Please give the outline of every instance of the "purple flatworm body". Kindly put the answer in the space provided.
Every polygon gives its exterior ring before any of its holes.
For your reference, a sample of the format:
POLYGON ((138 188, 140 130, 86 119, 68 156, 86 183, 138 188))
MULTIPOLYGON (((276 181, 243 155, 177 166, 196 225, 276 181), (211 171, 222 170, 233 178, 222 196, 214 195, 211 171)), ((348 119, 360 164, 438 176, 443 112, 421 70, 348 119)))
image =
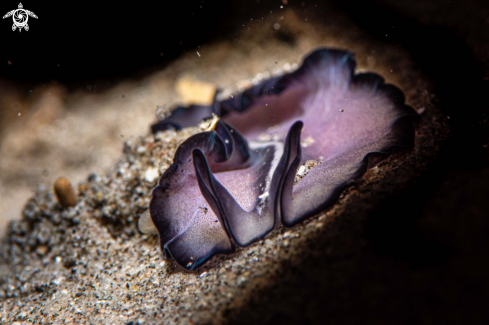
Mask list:
POLYGON ((220 102, 216 100, 212 106, 193 106, 176 109, 170 117, 152 126, 154 132, 171 127, 178 128, 194 125, 212 113, 221 117, 213 130, 192 136, 177 148, 173 164, 165 171, 154 190, 150 206, 151 217, 159 233, 162 250, 171 256, 180 265, 189 270, 194 269, 216 254, 228 254, 234 252, 237 246, 247 246, 261 239, 282 223, 286 227, 291 227, 335 203, 343 190, 359 179, 367 169, 387 157, 396 147, 412 147, 414 140, 413 117, 417 116, 414 110, 404 104, 404 96, 396 86, 385 84, 381 76, 371 73, 354 74, 355 64, 352 53, 339 50, 318 49, 307 56, 298 70, 282 76, 269 79, 229 99, 220 102), (321 161, 295 184, 298 167, 310 160, 321 161))

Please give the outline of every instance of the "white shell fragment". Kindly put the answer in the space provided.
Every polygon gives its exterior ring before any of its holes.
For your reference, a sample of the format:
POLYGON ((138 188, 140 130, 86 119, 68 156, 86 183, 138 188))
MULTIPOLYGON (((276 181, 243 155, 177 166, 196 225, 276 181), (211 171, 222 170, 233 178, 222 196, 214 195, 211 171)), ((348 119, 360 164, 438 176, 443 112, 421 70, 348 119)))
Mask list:
POLYGON ((151 167, 147 169, 144 175, 145 180, 150 183, 151 183, 156 180, 159 176, 159 174, 158 169, 154 167, 151 167))
POLYGON ((264 200, 269 197, 269 193, 268 191, 264 193, 257 197, 260 198, 258 199, 264 200))
POLYGON ((149 210, 146 210, 140 217, 138 223, 138 228, 141 233, 146 234, 156 234, 157 230, 153 223, 153 222, 150 215, 149 210))

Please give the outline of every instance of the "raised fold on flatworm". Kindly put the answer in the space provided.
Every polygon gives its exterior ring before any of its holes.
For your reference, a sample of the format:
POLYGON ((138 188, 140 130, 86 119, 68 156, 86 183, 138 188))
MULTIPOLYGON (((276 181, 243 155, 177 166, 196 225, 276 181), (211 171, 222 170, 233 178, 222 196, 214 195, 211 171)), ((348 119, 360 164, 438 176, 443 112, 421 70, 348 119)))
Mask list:
POLYGON ((291 227, 333 204, 344 189, 360 179, 366 170, 388 156, 395 147, 413 147, 414 131, 412 120, 418 114, 405 104, 402 92, 396 86, 385 84, 381 76, 371 73, 354 74, 355 64, 352 53, 338 50, 318 49, 307 56, 299 69, 294 72, 266 80, 229 99, 204 107, 191 106, 189 110, 179 108, 176 114, 152 127, 154 131, 170 126, 178 129, 214 113, 221 117, 214 130, 194 135, 181 144, 175 155, 174 162, 162 176, 153 193, 150 208, 151 217, 159 233, 162 250, 171 255, 178 264, 189 270, 194 269, 216 254, 228 254, 234 252, 237 246, 247 246, 261 239, 281 224, 291 227), (309 160, 321 161, 294 185, 299 166, 309 160))

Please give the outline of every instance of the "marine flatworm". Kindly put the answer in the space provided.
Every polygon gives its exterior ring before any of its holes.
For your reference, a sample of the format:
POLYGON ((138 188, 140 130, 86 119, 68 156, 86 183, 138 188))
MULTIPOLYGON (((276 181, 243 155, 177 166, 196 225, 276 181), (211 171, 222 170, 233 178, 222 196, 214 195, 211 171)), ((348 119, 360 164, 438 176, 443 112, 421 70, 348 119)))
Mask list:
POLYGON ((187 270, 195 269, 216 254, 228 254, 234 252, 237 246, 247 246, 261 239, 281 224, 289 228, 334 204, 343 190, 361 178, 365 171, 387 157, 397 147, 413 147, 414 139, 413 117, 417 115, 413 109, 405 105, 403 93, 393 85, 385 84, 383 78, 373 73, 354 73, 356 64, 351 52, 323 48, 314 51, 305 58, 301 67, 294 72, 266 80, 226 100, 214 102, 212 106, 195 106, 177 108, 170 117, 152 126, 154 132, 170 127, 177 129, 196 124, 213 113, 220 117, 211 130, 194 135, 181 144, 175 154, 173 163, 163 174, 153 192, 150 208, 150 215, 159 233, 162 250, 187 270), (299 168, 300 180, 296 179, 299 167, 312 160, 316 166, 303 175, 304 167, 299 168))

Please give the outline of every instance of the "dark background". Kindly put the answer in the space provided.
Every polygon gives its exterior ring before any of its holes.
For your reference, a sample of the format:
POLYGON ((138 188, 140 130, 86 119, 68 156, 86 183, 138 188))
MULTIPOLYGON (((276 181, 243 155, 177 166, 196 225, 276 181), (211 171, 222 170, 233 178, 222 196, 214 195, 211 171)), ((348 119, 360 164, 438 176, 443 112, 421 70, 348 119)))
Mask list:
MULTIPOLYGON (((12 17, 1 20, 0 37, 3 45, 0 54, 0 78, 6 78, 16 82, 33 83, 57 81, 71 88, 86 80, 109 83, 121 78, 141 76, 149 70, 161 67, 185 51, 210 41, 224 38, 246 20, 268 10, 278 10, 282 1, 245 1, 190 0, 184 1, 133 2, 129 5, 116 2, 86 1, 73 3, 59 2, 23 2, 24 8, 34 12, 39 18, 29 18, 30 31, 12 32, 12 17)), ((3 15, 18 6, 18 1, 4 1, 0 7, 3 15)))
MULTIPOLYGON (((376 264, 376 273, 362 274, 362 270, 354 270, 348 277, 351 284, 338 287, 346 294, 330 296, 329 285, 320 281, 327 266, 325 260, 306 261, 303 267, 294 266, 295 277, 279 281, 240 311, 234 311, 230 316, 234 323, 328 323, 487 324, 489 300, 489 158, 488 149, 489 87, 489 3, 485 1, 331 1, 332 6, 350 16, 352 20, 373 37, 397 44, 406 49, 434 83, 436 96, 444 113, 450 117, 450 135, 438 157, 407 191, 391 196, 371 212, 363 229, 373 257, 367 262, 376 264), (368 309, 367 299, 377 299, 383 308, 368 309), (294 297, 284 288, 296 288, 294 297), (384 38, 386 30, 390 30, 390 38, 384 38)), ((184 52, 208 42, 224 39, 244 21, 284 5, 281 1, 216 1, 184 1, 136 2, 129 6, 116 3, 108 5, 93 1, 55 3, 23 2, 24 8, 37 14, 39 19, 29 18, 30 31, 11 32, 12 18, 0 21, 0 78, 26 89, 31 85, 53 82, 63 83, 69 90, 94 80, 99 87, 110 86, 122 78, 139 78, 154 69, 163 67, 184 52)), ((18 2, 4 0, 0 6, 1 15, 17 7, 18 2)), ((288 7, 299 7, 303 1, 288 0, 288 7)))

